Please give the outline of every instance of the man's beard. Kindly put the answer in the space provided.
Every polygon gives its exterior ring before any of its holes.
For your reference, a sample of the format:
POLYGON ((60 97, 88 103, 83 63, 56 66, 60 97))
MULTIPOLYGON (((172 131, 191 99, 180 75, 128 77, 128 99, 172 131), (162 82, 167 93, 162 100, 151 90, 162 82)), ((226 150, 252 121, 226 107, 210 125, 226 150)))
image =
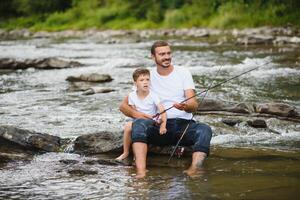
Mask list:
POLYGON ((171 65, 171 59, 169 59, 167 60, 168 62, 170 64, 166 65, 163 64, 166 60, 159 62, 161 63, 159 63, 156 59, 156 63, 160 65, 161 67, 165 68, 169 68, 171 65))

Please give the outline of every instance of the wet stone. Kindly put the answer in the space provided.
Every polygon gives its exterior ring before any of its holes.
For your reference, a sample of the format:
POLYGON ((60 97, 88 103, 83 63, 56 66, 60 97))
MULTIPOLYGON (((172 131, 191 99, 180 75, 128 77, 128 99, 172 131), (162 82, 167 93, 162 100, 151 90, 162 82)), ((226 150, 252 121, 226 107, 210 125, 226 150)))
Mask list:
POLYGON ((58 162, 65 164, 76 164, 80 162, 77 160, 65 159, 67 160, 61 160, 58 162))
POLYGON ((90 95, 98 93, 109 93, 115 91, 114 89, 107 88, 97 87, 93 87, 88 89, 81 94, 86 95, 90 95))
POLYGON ((68 170, 68 173, 72 175, 82 176, 87 175, 93 175, 98 174, 98 172, 94 170, 82 169, 70 169, 72 170, 68 170))
POLYGON ((65 80, 72 82, 84 81, 91 82, 98 82, 100 83, 109 82, 113 80, 110 75, 106 74, 93 73, 89 73, 87 74, 82 74, 79 76, 71 76, 67 77, 67 79, 65 80))
POLYGON ((267 128, 267 124, 266 124, 265 120, 259 119, 254 119, 256 120, 251 120, 247 121, 247 124, 252 127, 257 128, 267 128))
POLYGON ((235 125, 240 123, 243 121, 239 119, 222 119, 222 122, 227 125, 231 126, 235 126, 235 125))

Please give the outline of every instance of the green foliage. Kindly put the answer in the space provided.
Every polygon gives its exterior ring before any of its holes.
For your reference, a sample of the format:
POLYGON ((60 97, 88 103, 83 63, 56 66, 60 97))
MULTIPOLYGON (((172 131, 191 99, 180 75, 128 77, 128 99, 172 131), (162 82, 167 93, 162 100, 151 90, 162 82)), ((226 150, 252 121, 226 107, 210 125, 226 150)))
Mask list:
POLYGON ((13 28, 30 28, 34 30, 52 30, 75 29, 84 29, 94 27, 104 29, 134 29, 157 28, 187 28, 191 27, 238 28, 262 26, 266 25, 277 26, 281 26, 290 23, 300 27, 300 1, 296 0, 12 0, 10 1, 0 1, 0 28, 12 29, 13 28))

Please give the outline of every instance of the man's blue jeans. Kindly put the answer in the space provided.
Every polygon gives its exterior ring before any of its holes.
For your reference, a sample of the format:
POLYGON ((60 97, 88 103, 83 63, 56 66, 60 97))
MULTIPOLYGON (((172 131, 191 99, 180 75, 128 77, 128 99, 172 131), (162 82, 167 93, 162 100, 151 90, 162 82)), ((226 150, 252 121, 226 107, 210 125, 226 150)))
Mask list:
POLYGON ((212 131, 210 127, 203 123, 199 123, 192 120, 192 121, 184 119, 176 118, 178 119, 167 119, 167 133, 162 135, 159 134, 159 126, 156 126, 153 120, 149 119, 138 119, 134 120, 132 128, 132 142, 140 142, 157 145, 159 146, 176 145, 178 141, 189 122, 190 122, 189 127, 181 141, 179 145, 186 146, 193 146, 193 152, 203 152, 209 155, 210 143, 212 135, 212 131))

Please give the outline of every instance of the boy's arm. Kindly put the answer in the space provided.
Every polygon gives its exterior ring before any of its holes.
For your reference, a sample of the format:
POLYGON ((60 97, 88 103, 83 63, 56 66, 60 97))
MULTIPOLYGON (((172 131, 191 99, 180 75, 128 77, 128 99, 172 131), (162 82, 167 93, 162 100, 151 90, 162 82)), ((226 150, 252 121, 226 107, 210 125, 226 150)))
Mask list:
POLYGON ((161 117, 162 123, 166 124, 167 120, 167 117, 166 112, 164 112, 164 109, 165 110, 163 105, 162 104, 158 104, 157 106, 160 114, 161 113, 163 114, 161 114, 161 117), (163 113, 161 112, 163 112, 165 113, 163 113))
POLYGON ((128 117, 135 118, 151 119, 152 117, 150 115, 143 113, 140 112, 134 109, 129 105, 128 100, 128 96, 126 96, 121 103, 119 107, 119 109, 122 113, 128 117))
POLYGON ((158 107, 159 113, 162 113, 161 115, 160 134, 165 134, 168 131, 166 130, 167 116, 166 112, 164 112, 165 109, 164 109, 164 106, 162 104, 159 104, 157 106, 158 107), (163 114, 162 112, 164 112, 163 114))

